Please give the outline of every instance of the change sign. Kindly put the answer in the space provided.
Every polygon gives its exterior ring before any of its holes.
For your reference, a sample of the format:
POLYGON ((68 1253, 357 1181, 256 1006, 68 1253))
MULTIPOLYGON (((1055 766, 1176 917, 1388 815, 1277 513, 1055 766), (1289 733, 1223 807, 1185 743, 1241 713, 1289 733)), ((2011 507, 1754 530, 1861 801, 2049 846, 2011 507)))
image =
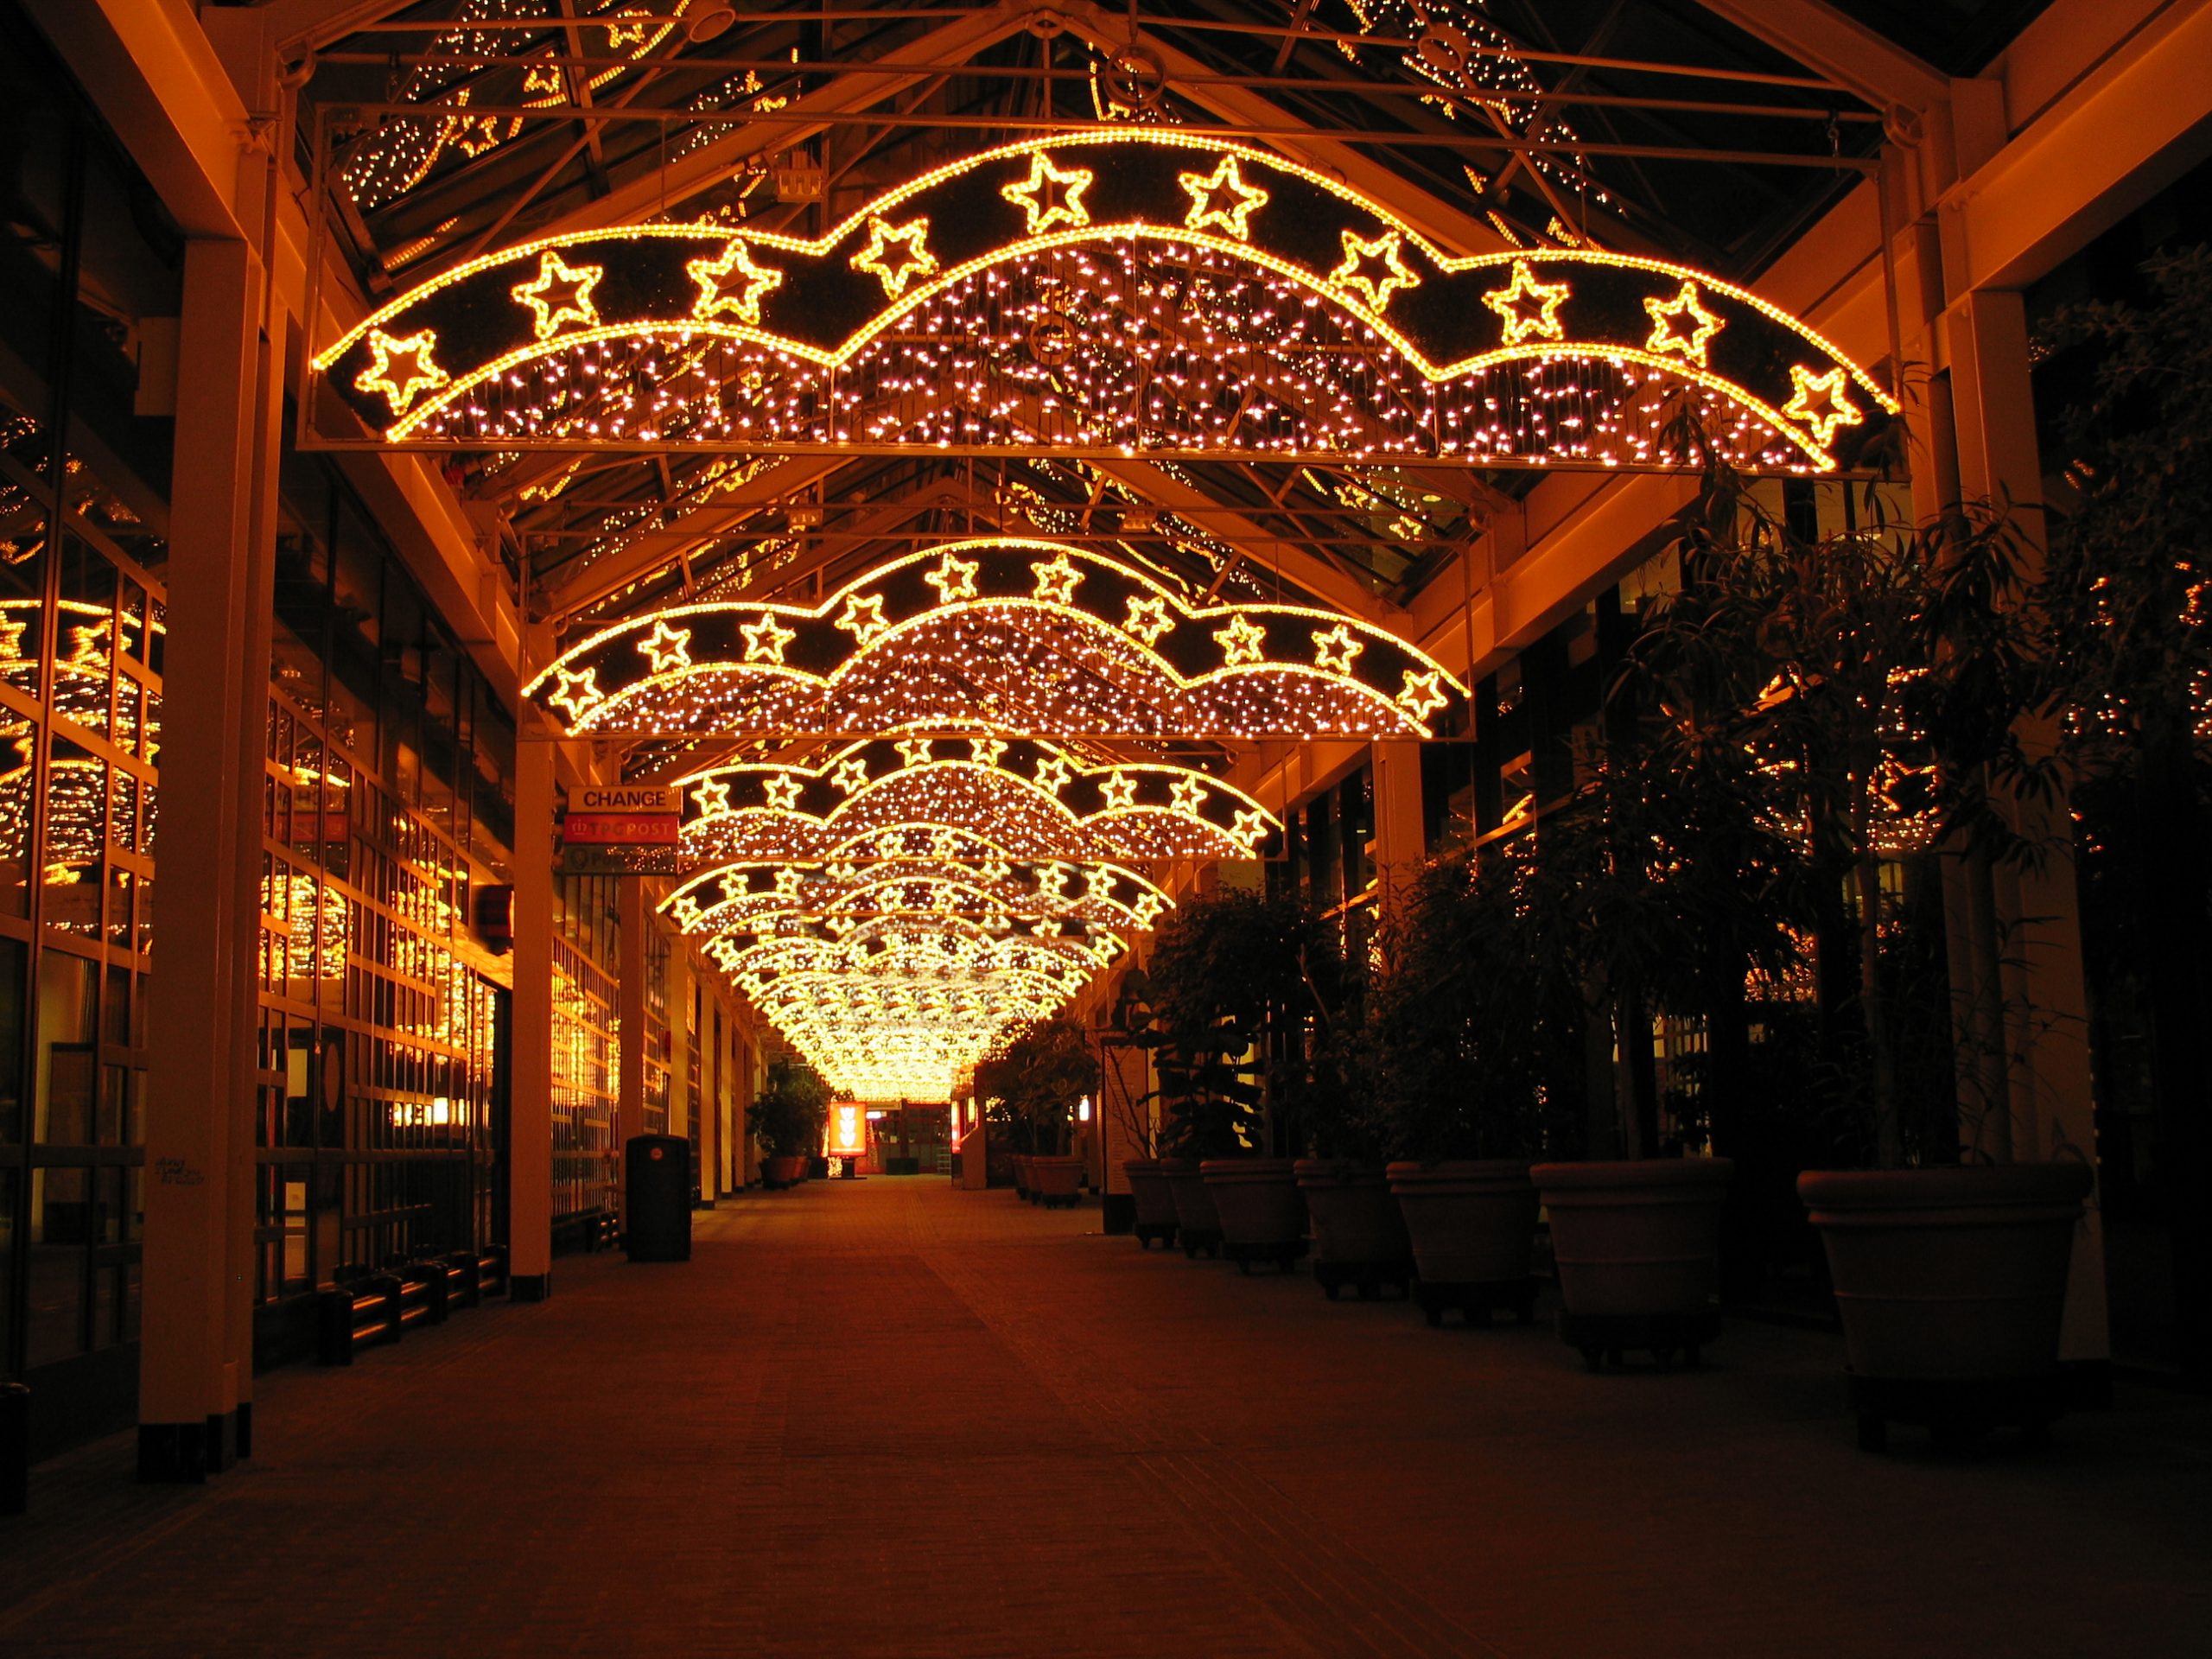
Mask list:
POLYGON ((562 869, 572 874, 677 874, 680 836, 680 797, 675 786, 655 785, 587 785, 569 788, 561 828, 562 869))

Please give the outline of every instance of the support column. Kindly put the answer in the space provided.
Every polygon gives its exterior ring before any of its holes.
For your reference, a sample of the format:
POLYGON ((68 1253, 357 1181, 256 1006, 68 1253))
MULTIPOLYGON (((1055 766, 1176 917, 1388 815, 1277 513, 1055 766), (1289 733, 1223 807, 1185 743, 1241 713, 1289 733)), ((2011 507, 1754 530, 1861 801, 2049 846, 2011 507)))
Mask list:
POLYGON ((702 982, 697 1039, 698 1064, 702 1066, 700 1109, 699 1178, 702 1199, 710 1205, 718 1199, 722 1191, 720 1179, 721 1116, 717 1104, 726 1065, 721 1047, 718 1007, 710 980, 702 982))
POLYGON ((681 937, 674 940, 670 957, 664 1003, 671 1020, 671 1059, 668 1087, 667 1133, 681 1137, 690 1133, 689 1088, 693 1062, 692 1040, 689 1022, 694 993, 690 958, 681 937))
POLYGON ((1398 740, 1371 744, 1373 812, 1376 840, 1375 856, 1381 902, 1388 907, 1395 893, 1414 877, 1427 855, 1421 744, 1417 741, 1398 740))
POLYGON ((543 1300, 550 1293, 552 1217, 553 861, 555 747, 534 710, 525 705, 518 734, 515 823, 511 1080, 508 1134, 509 1244, 512 1293, 517 1300, 543 1300))
MULTIPOLYGON (((646 915, 641 876, 620 877, 617 887, 619 940, 617 1001, 620 1038, 615 1140, 617 1158, 623 1157, 629 1139, 643 1133, 645 1074, 647 1008, 646 982, 646 915)), ((626 1179, 619 1185, 622 1224, 626 1230, 628 1205, 626 1179)))
MULTIPOLYGON (((2071 819, 2065 803, 2013 798, 2007 806, 2017 831, 2047 849, 2039 867, 1995 872, 1996 923, 2005 944, 2001 964, 2006 1107, 2010 1154, 2020 1160, 2094 1159, 2094 1101, 2084 967, 2071 819)), ((1961 490, 1967 498, 2008 498, 2018 513, 2031 551, 2039 555, 2044 531, 2038 455, 2023 298, 2018 293, 1981 291, 1967 295, 1950 309, 1953 407, 1961 490)), ((2075 1241, 2061 1358, 2099 1362, 2110 1355, 2101 1234, 2094 1200, 2075 1241)), ((2052 734, 2030 731, 2030 743, 2048 748, 2052 734)))
POLYGON ((274 472, 256 459, 266 433, 258 260, 243 241, 195 240, 187 243, 179 377, 189 399, 175 432, 162 758, 162 858, 172 878, 156 884, 157 925, 148 1045, 160 1058, 146 1103, 143 1309, 140 1357, 139 1472, 143 1479, 196 1482, 225 1466, 236 1446, 240 1389, 250 1379, 250 1350, 239 1363, 232 1347, 250 1330, 253 1211, 251 1092, 239 1090, 240 996, 250 996, 259 928, 257 790, 264 739, 267 653, 254 657, 255 613, 269 609, 269 550, 256 558, 257 484, 274 472))

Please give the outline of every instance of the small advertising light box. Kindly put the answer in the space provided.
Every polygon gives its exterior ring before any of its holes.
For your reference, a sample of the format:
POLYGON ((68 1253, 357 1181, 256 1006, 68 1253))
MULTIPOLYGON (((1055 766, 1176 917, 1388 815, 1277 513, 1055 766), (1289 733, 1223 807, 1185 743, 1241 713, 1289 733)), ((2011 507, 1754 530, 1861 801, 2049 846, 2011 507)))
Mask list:
POLYGON ((677 874, 681 821, 680 793, 675 786, 660 785, 590 785, 569 787, 561 827, 562 869, 572 874, 677 874))
POLYGON ((868 1133, 865 1110, 860 1103, 841 1101, 831 1105, 829 1126, 829 1156, 842 1165, 839 1173, 847 1179, 857 1178, 859 1166, 868 1149, 868 1133))

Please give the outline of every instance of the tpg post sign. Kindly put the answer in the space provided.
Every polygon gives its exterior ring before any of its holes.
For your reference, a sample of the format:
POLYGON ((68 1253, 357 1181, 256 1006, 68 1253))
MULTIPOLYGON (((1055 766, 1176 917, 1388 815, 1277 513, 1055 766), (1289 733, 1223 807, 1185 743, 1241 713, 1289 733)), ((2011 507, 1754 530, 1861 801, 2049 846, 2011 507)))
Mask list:
POLYGON ((679 791, 672 785, 624 784, 570 786, 561 826, 562 869, 571 874, 677 874, 681 819, 679 791))

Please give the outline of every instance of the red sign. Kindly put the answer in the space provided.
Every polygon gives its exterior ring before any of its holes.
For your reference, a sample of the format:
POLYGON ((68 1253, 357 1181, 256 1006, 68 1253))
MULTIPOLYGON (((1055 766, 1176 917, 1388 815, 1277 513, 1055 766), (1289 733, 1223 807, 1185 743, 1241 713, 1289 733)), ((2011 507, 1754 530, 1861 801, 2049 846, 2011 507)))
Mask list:
POLYGON ((680 841, 680 819, 675 816, 653 814, 569 814, 562 822, 562 838, 565 844, 677 844, 680 841))

